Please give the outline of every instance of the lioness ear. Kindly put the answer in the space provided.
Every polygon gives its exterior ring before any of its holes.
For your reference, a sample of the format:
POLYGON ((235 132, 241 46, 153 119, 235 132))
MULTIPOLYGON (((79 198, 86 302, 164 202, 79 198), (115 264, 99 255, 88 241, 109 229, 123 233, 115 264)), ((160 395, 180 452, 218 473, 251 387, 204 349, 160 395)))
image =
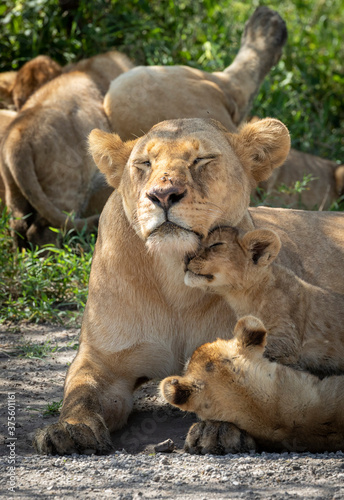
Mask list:
POLYGON ((240 245, 255 265, 257 265, 261 267, 270 265, 278 255, 281 248, 281 242, 279 237, 275 232, 268 229, 259 229, 257 230, 250 231, 243 236, 244 237, 237 239, 240 245))
POLYGON ((238 134, 228 134, 229 141, 245 169, 250 176, 254 184, 260 182, 269 178, 273 170, 282 164, 286 159, 290 149, 290 138, 288 130, 283 123, 276 119, 267 118, 246 124, 240 129, 238 134))
POLYGON ((234 329, 234 335, 243 348, 253 347, 257 347, 264 348, 266 343, 266 336, 267 332, 265 328, 263 323, 257 318, 253 316, 245 316, 238 321, 234 329))
POLYGON ((117 188, 120 182, 124 168, 127 162, 136 140, 123 142, 119 136, 119 135, 106 132, 99 129, 93 129, 88 137, 89 145, 89 149, 98 168, 106 177, 108 183, 115 188, 117 188))

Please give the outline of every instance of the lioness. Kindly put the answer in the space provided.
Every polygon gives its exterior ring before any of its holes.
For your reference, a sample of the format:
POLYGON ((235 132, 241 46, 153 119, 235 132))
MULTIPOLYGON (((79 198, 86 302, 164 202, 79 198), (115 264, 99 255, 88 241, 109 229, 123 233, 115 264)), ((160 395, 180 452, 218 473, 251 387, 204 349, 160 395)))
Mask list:
MULTIPOLYGON (((219 339, 215 342, 203 345, 194 352, 183 376, 174 376, 164 379, 160 385, 161 392, 168 402, 184 410, 195 412, 201 419, 231 422, 254 438, 259 448, 280 450, 321 452, 344 450, 344 376, 332 376, 320 381, 317 377, 267 360, 263 355, 266 339, 266 329, 260 320, 252 316, 245 316, 239 320, 234 329, 234 338, 228 341, 219 339)), ((199 424, 195 424, 191 429, 185 446, 188 451, 197 453, 199 424)), ((232 445, 223 438, 221 452, 233 452, 232 445)), ((254 449, 254 443, 246 442, 246 447, 254 449)))
POLYGON ((313 373, 320 376, 344 372, 344 294, 334 293, 306 282, 300 278, 289 268, 274 262, 280 251, 281 243, 279 236, 275 232, 268 229, 256 229, 252 231, 243 232, 231 227, 224 227, 213 230, 204 241, 202 250, 186 264, 185 285, 201 288, 205 291, 212 291, 224 297, 236 314, 237 318, 250 314, 259 318, 268 330, 268 340, 266 352, 269 358, 313 373))
POLYGON ((344 214, 330 212, 311 212, 266 208, 248 209, 251 189, 258 182, 268 178, 272 170, 285 160, 290 146, 289 132, 279 120, 269 119, 246 125, 237 133, 230 133, 217 122, 199 119, 183 119, 163 122, 154 127, 147 135, 134 141, 124 142, 117 135, 95 130, 90 135, 90 148, 96 163, 115 189, 101 215, 98 238, 90 278, 88 299, 83 320, 79 351, 68 372, 65 385, 65 394, 59 422, 37 433, 35 443, 37 450, 46 453, 66 453, 91 451, 105 453, 111 449, 110 431, 124 425, 132 407, 132 391, 144 380, 164 377, 181 371, 186 360, 199 345, 219 338, 230 338, 235 321, 234 313, 222 298, 184 285, 184 256, 195 251, 209 232, 219 225, 235 225, 244 230, 250 230, 260 226, 274 228, 284 245, 278 259, 301 277, 316 285, 344 294, 344 283, 338 269, 344 266, 344 214), (321 264, 326 254, 326 270, 321 264))

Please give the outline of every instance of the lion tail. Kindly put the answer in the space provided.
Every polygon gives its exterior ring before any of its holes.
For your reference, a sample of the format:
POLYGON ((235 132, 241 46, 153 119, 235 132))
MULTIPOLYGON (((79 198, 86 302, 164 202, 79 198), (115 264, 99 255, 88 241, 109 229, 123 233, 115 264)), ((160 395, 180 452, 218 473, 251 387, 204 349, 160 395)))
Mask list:
POLYGON ((23 195, 40 216, 47 220, 52 227, 61 228, 68 230, 73 229, 80 231, 86 228, 87 232, 98 227, 99 215, 93 215, 86 218, 74 218, 72 214, 65 213, 53 204, 42 188, 37 177, 35 167, 33 154, 30 145, 23 141, 19 144, 19 148, 10 144, 7 148, 5 139, 3 143, 2 159, 6 168, 10 173, 14 181, 23 195))

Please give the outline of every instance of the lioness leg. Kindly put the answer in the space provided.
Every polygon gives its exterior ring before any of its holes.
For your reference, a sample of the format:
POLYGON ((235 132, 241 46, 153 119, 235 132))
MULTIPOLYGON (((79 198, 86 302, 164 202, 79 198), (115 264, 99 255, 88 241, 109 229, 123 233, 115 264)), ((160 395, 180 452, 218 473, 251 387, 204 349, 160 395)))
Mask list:
POLYGON ((285 23, 278 13, 264 6, 259 6, 251 17, 247 22, 242 36, 240 49, 232 64, 223 72, 223 80, 227 86, 225 91, 228 96, 235 100, 237 107, 237 111, 236 115, 232 117, 235 125, 239 125, 250 110, 253 99, 257 93, 264 78, 270 70, 280 59, 283 47, 287 39, 287 31, 285 23))
POLYGON ((233 424, 227 422, 207 421, 202 421, 195 424, 190 428, 186 438, 184 450, 192 454, 209 454, 245 453, 251 450, 256 450, 256 445, 254 440, 246 432, 241 430, 233 424))
MULTIPOLYGON (((34 441, 34 446, 39 453, 50 454, 69 454, 74 453, 87 454, 91 453, 104 454, 109 452, 112 447, 110 436, 110 431, 122 427, 126 422, 132 408, 133 392, 136 386, 143 380, 147 380, 156 376, 159 371, 158 365, 153 359, 148 370, 145 366, 147 359, 151 359, 152 347, 142 344, 107 356, 87 347, 81 347, 77 356, 69 369, 65 384, 63 405, 58 423, 37 431, 34 441)), ((160 351, 156 346, 155 351, 158 360, 167 359, 163 366, 168 366, 168 353, 160 351)))

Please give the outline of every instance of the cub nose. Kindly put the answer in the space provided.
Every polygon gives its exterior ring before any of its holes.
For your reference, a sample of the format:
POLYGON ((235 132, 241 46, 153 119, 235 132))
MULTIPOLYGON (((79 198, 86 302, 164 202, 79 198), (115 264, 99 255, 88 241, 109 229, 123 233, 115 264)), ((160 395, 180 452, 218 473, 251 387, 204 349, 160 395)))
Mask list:
POLYGON ((173 205, 179 202, 185 196, 187 191, 184 187, 180 186, 170 186, 168 187, 155 187, 148 191, 146 195, 153 203, 166 210, 167 210, 173 205))

